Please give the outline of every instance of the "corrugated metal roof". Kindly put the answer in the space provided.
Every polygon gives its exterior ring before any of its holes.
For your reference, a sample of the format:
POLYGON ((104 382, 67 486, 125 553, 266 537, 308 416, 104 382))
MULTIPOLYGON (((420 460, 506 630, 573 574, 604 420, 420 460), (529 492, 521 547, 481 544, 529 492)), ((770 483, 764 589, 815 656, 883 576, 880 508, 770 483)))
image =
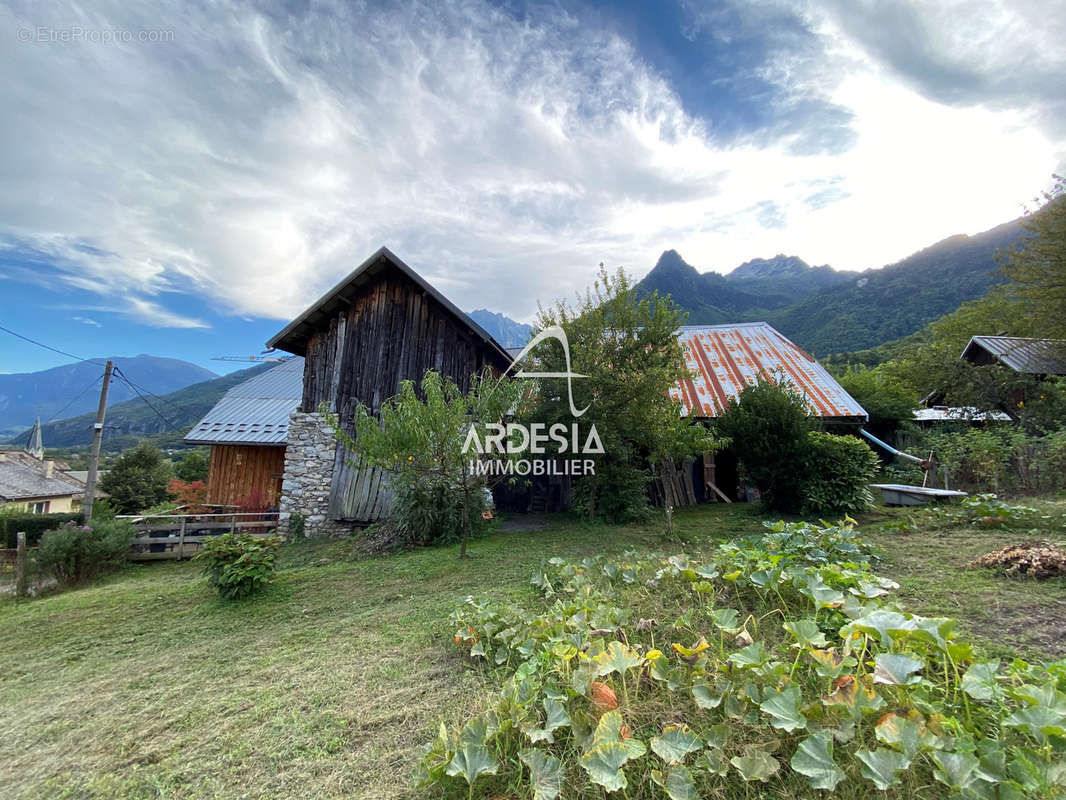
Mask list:
POLYGON ((50 477, 45 476, 43 461, 37 466, 10 459, 0 460, 0 498, 6 501, 76 495, 84 493, 85 487, 67 478, 61 473, 55 473, 50 477))
POLYGON ((230 389, 197 425, 183 439, 189 444, 241 444, 272 445, 285 443, 290 416, 298 407, 302 397, 304 358, 295 357, 230 389))
POLYGON ((857 418, 866 421, 868 414, 832 377, 817 361, 765 322, 706 326, 684 326, 679 330, 678 339, 685 351, 685 361, 693 377, 682 380, 669 394, 682 405, 683 414, 709 418, 717 416, 727 407, 730 398, 736 398, 746 386, 755 384, 760 377, 772 381, 786 381, 808 398, 813 415, 824 418, 857 418))
POLYGON ((1066 341, 1058 340, 1003 336, 972 336, 963 352, 962 357, 972 361, 979 347, 1006 366, 1023 373, 1048 375, 1066 375, 1066 341))

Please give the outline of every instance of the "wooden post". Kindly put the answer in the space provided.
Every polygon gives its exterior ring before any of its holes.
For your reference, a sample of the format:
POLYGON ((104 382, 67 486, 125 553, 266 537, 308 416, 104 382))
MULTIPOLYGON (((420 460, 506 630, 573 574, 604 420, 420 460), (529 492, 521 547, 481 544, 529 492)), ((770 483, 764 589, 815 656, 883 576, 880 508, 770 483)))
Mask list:
POLYGON ((234 513, 231 518, 231 525, 230 534, 235 533, 237 525, 237 520, 236 513, 234 513))
POLYGON ((86 526, 91 521, 94 501, 100 452, 104 427, 108 394, 113 368, 112 362, 108 360, 105 366, 105 370, 94 430, 93 442, 89 461, 85 495, 83 501, 83 516, 86 526))
POLYGON ((27 593, 26 570, 27 549, 26 546, 26 536, 25 532, 17 532, 17 539, 16 564, 16 583, 15 585, 16 597, 24 597, 27 593))
POLYGON ((178 555, 177 557, 179 561, 183 559, 184 555, 184 543, 186 532, 187 518, 186 516, 182 516, 179 534, 178 551, 178 555))

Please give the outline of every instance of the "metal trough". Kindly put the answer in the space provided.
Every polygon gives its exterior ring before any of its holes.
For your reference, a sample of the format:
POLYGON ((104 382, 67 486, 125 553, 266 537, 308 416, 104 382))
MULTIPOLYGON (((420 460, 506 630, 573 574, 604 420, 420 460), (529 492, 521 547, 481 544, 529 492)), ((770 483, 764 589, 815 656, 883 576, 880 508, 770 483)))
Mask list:
POLYGON ((968 496, 966 492, 917 486, 896 484, 872 484, 871 487, 881 489, 883 500, 886 505, 901 506, 911 506, 926 505, 932 501, 951 499, 968 496))

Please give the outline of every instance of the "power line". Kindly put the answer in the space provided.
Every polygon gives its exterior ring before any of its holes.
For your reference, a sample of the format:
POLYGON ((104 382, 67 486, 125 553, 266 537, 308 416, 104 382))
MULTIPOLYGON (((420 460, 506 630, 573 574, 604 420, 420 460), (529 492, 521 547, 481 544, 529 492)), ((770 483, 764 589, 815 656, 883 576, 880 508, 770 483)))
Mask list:
POLYGON ((104 362, 93 359, 86 359, 35 340, 4 327, 0 325, 0 330, 35 345, 51 351, 74 359, 79 362, 87 362, 95 364, 99 366, 105 366, 104 362))
POLYGON ((117 365, 114 369, 114 374, 135 392, 140 399, 167 425, 168 430, 174 427, 170 422, 141 392, 128 378, 117 365))
POLYGON ((69 402, 51 417, 45 424, 47 424, 55 420, 59 417, 88 391, 94 387, 98 383, 102 381, 102 375, 93 378, 95 379, 80 392, 69 402))

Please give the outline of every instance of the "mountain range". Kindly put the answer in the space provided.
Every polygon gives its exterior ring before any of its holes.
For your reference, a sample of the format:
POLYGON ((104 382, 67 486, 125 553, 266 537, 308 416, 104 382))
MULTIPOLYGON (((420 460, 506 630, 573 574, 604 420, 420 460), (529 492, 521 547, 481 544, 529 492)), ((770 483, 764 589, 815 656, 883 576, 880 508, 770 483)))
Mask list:
POLYGON ((467 314, 473 320, 495 339, 499 343, 507 348, 523 347, 528 341, 533 326, 517 322, 502 314, 493 312, 486 309, 477 309, 467 314))
POLYGON ((798 257, 782 255, 745 262, 727 274, 698 271, 673 250, 664 251, 654 268, 636 286, 641 293, 668 294, 689 313, 688 324, 712 324, 765 320, 802 347, 819 356, 868 348, 914 333, 929 322, 956 309, 963 302, 983 296, 992 286, 1004 280, 998 272, 997 253, 1014 245, 1025 231, 1019 219, 979 234, 952 236, 888 266, 859 272, 834 270, 827 265, 811 266, 798 257))
MULTIPOLYGON (((31 426, 36 416, 45 421, 58 416, 75 416, 97 408, 99 400, 99 384, 103 371, 102 364, 109 359, 105 357, 30 373, 0 374, 0 434, 10 434, 31 426)), ((113 364, 143 392, 165 394, 189 385, 218 377, 215 372, 185 361, 148 355, 139 355, 135 357, 112 357, 113 364)), ((119 404, 135 397, 135 392, 120 380, 114 380, 109 391, 109 406, 119 404)))

